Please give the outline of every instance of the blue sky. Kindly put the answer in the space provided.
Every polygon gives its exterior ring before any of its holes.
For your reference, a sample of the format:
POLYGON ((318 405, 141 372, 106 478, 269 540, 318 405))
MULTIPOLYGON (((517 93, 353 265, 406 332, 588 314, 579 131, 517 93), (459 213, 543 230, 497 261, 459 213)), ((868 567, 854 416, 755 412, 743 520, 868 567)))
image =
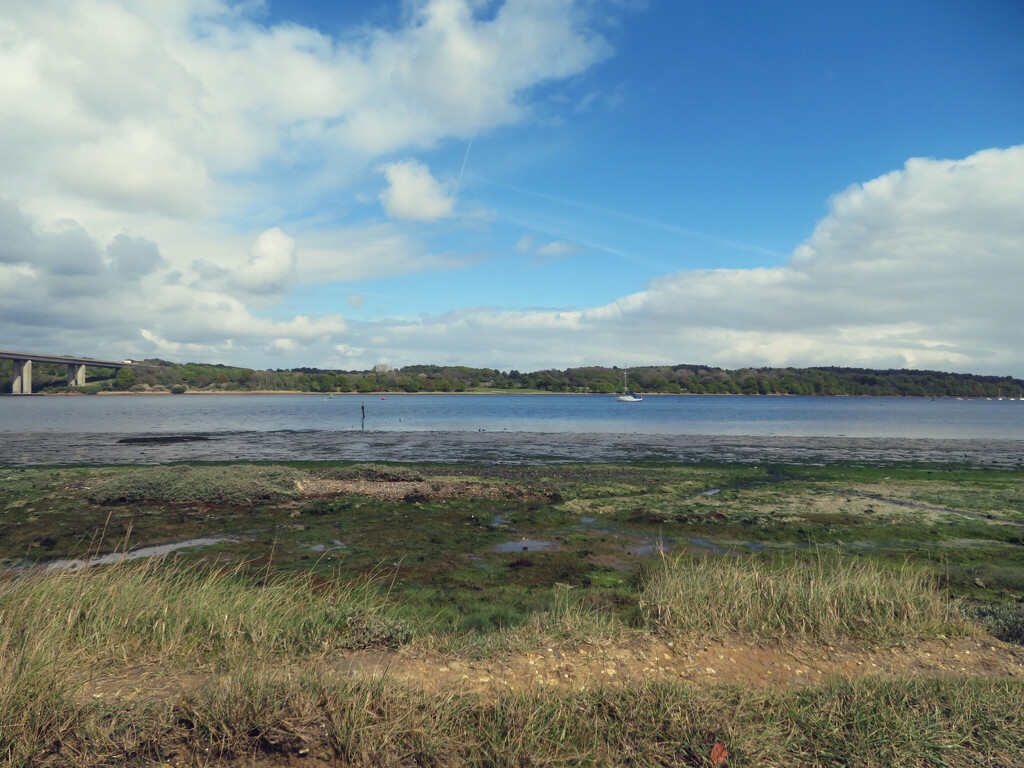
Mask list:
POLYGON ((231 2, 227 0, 7 0, 0 33, 0 248, 0 347, 33 351, 223 362, 262 367, 313 366, 349 368, 431 362, 527 369, 585 364, 852 365, 1024 374, 1018 301, 1024 282, 1024 9, 1020 2, 631 2, 627 0, 423 0, 400 2, 231 2))

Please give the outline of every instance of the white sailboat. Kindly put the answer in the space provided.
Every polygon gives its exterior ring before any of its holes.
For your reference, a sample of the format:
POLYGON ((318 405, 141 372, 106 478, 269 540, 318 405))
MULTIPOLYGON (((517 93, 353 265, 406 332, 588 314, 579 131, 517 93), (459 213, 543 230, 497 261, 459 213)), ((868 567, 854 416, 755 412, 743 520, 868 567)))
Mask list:
POLYGON ((637 395, 629 391, 628 384, 628 368, 624 370, 624 383, 623 394, 615 398, 619 402, 641 402, 643 398, 641 395, 637 395))

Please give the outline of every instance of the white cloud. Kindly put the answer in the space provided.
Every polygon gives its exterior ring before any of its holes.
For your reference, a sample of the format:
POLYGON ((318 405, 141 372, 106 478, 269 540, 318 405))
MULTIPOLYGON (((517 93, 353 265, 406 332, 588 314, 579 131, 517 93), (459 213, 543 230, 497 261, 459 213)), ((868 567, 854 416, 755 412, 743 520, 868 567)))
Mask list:
POLYGON ((537 255, 544 256, 554 257, 572 255, 581 252, 581 247, 575 243, 554 241, 543 245, 537 248, 537 255))
POLYGON ((268 351, 275 352, 284 352, 288 353, 292 352, 297 348, 297 344, 293 339, 287 338, 279 338, 273 340, 268 347, 268 351))
POLYGON ((302 258, 297 265, 297 279, 307 282, 351 282, 395 275, 446 271, 464 268, 480 262, 480 256, 474 254, 462 255, 428 253, 423 243, 413 238, 391 222, 347 229, 310 231, 303 234, 302 258))
POLYGON ((265 295, 282 292, 295 270, 296 260, 296 244, 294 240, 276 227, 260 233, 252 248, 249 261, 236 271, 233 282, 242 289, 255 294, 265 295))
POLYGON ((526 233, 520 237, 514 247, 514 250, 519 253, 528 253, 532 251, 534 247, 536 238, 532 233, 526 233))
POLYGON ((321 163, 346 171, 334 184, 342 187, 376 158, 404 150, 431 146, 444 138, 473 136, 520 120, 529 112, 529 90, 543 81, 576 75, 609 54, 608 44, 586 29, 585 13, 572 1, 509 0, 486 11, 474 0, 422 0, 399 27, 354 29, 342 39, 294 24, 262 25, 244 17, 248 5, 206 0, 38 0, 10 0, 0 26, 0 148, 0 194, 29 186, 96 201, 123 211, 152 210, 171 217, 207 216, 227 203, 238 203, 229 189, 283 167, 299 165, 318 175, 321 163), (226 175, 247 173, 244 182, 226 175))
MULTIPOLYGON (((60 349, 77 354, 143 357, 155 354, 192 354, 215 360, 243 360, 281 337, 306 345, 339 343, 349 329, 342 317, 333 314, 274 317, 254 314, 240 299, 205 281, 189 285, 169 270, 154 242, 120 233, 103 247, 76 222, 64 221, 48 226, 36 222, 11 203, 0 205, 0 219, 11 239, 0 247, 0 336, 17 341, 13 346, 31 345, 41 351, 60 349)), ((277 229, 264 232, 258 239, 246 268, 235 273, 252 288, 266 289, 287 276, 294 253, 294 242, 277 229)))
MULTIPOLYGON (((0 263, 0 328, 6 337, 67 348, 75 343, 123 344, 131 357, 167 344, 243 361, 248 349, 262 351, 276 338, 303 338, 298 354, 310 349, 311 334, 332 349, 345 324, 337 315, 314 319, 256 315, 245 303, 256 300, 264 311, 295 281, 341 282, 462 267, 478 262, 479 255, 435 254, 395 223, 331 226, 375 166, 447 139, 480 135, 528 117, 536 85, 578 74, 609 54, 608 44, 587 28, 590 11, 583 2, 515 0, 483 5, 475 0, 416 0, 404 6, 407 13, 388 26, 352 28, 335 37, 294 23, 264 24, 262 3, 225 0, 6 0, 0 20, 0 263), (249 250, 252 231, 265 232, 249 250)), ((426 168, 411 160, 393 165, 387 197, 392 215, 416 221, 454 215, 454 201, 426 168)))
POLYGON ((172 217, 187 218, 214 213, 209 198, 209 181, 203 161, 187 154, 150 129, 131 126, 119 135, 106 136, 94 142, 70 148, 54 161, 53 176, 66 191, 99 201, 114 208, 128 211, 153 210, 172 217))
POLYGON ((452 216, 454 212, 454 199, 448 196, 423 163, 413 160, 384 164, 377 169, 386 177, 389 186, 381 193, 380 200, 388 216, 392 218, 411 220, 430 221, 452 216))
MULTIPOLYGON (((395 365, 426 360, 528 368, 581 363, 706 362, 725 366, 834 364, 870 367, 911 367, 1024 376, 1019 350, 1024 347, 1024 328, 1019 319, 1020 298, 1024 290, 1024 146, 981 151, 963 160, 909 159, 904 168, 842 192, 831 201, 831 210, 785 265, 772 268, 688 271, 653 279, 646 290, 598 307, 577 311, 501 312, 484 308, 468 308, 409 322, 380 322, 358 333, 386 338, 395 365)), ((367 357, 381 353, 369 341, 367 357)))

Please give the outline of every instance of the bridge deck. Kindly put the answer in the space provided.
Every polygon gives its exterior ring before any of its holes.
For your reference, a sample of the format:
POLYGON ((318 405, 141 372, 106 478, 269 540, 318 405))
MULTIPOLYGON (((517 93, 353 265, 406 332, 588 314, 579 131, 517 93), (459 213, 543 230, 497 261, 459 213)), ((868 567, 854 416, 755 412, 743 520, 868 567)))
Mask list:
POLYGON ((4 351, 0 351, 0 359, 6 359, 22 361, 28 360, 33 362, 72 365, 85 365, 91 367, 120 368, 127 367, 133 364, 122 361, 99 360, 67 356, 27 353, 4 351))

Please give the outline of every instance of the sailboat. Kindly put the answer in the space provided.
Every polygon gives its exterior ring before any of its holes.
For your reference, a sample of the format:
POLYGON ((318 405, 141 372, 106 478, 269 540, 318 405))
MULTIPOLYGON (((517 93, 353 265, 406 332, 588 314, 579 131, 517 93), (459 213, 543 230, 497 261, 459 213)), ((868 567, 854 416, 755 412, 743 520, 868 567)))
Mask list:
POLYGON ((620 402, 639 402, 643 399, 641 395, 637 395, 629 391, 628 384, 628 368, 624 370, 624 383, 623 394, 615 398, 620 402))

